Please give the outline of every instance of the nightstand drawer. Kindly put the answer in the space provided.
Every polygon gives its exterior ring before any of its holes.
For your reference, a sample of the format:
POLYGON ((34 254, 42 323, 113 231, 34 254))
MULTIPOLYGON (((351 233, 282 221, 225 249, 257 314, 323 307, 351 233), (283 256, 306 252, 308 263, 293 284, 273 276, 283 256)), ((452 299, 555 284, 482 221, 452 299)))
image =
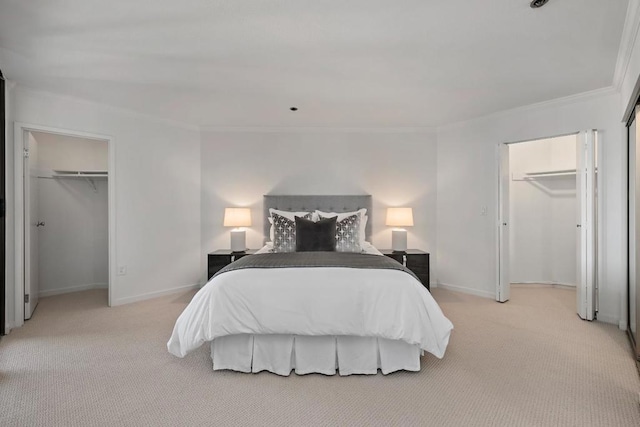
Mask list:
POLYGON ((388 257, 391 258, 404 265, 404 254, 392 253, 390 254, 384 254, 388 257))
POLYGON ((411 266, 407 265, 407 269, 408 268, 417 275, 428 275, 429 273, 429 269, 427 268, 411 266))
POLYGON ((224 264, 222 265, 209 265, 208 268, 208 274, 207 279, 211 279, 216 273, 227 265, 228 264, 224 264))
POLYGON ((413 272, 427 289, 430 289, 430 283, 429 254, 423 251, 415 249, 409 249, 405 252, 397 252, 390 250, 383 249, 381 251, 384 255, 393 259, 402 264, 405 264, 407 268, 413 272))
POLYGON ((411 265, 417 267, 429 268, 429 254, 423 254, 417 255, 413 254, 410 254, 406 255, 407 265, 411 265))
POLYGON ((209 255, 208 260, 208 265, 211 266, 225 266, 232 262, 232 258, 231 255, 209 255))
POLYGON ((256 250, 248 250, 244 252, 232 252, 229 250, 218 250, 208 254, 208 258, 207 279, 208 280, 220 270, 232 262, 236 260, 245 256, 250 255, 256 252, 256 250))

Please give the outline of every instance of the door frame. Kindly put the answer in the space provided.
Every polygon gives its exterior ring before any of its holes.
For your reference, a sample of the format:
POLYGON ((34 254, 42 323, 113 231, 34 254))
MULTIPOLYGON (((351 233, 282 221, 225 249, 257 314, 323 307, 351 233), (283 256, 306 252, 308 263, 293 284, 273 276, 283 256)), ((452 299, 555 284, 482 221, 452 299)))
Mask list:
POLYGON ((27 123, 21 122, 14 122, 14 142, 15 152, 14 156, 15 200, 14 212, 15 216, 15 276, 15 312, 14 327, 21 327, 24 323, 24 268, 25 264, 24 255, 25 242, 24 237, 24 160, 25 138, 28 132, 32 131, 74 137, 104 141, 108 142, 108 247, 108 305, 111 306, 114 283, 116 276, 115 266, 116 254, 116 183, 115 174, 116 166, 115 161, 116 147, 115 140, 112 136, 27 123))
MULTIPOLYGON (((603 275, 601 245, 603 241, 603 199, 602 195, 603 185, 602 179, 604 170, 603 163, 603 132, 596 129, 582 129, 582 130, 549 136, 544 136, 507 142, 501 142, 497 144, 497 150, 500 154, 500 149, 502 145, 510 145, 519 143, 530 142, 573 135, 577 135, 587 130, 591 130, 596 131, 598 140, 596 149, 597 161, 597 170, 595 183, 598 194, 596 202, 596 284, 596 297, 595 306, 597 311, 598 304, 600 285, 603 281, 603 275)), ((496 215, 495 220, 497 225, 495 238, 497 259, 496 262, 496 296, 500 295, 502 279, 500 265, 501 242, 500 235, 501 220, 500 215, 502 201, 500 195, 501 159, 499 154, 496 157, 496 164, 497 178, 495 181, 495 190, 497 205, 496 215)))
POLYGON ((7 171, 6 157, 7 129, 7 122, 6 118, 7 114, 6 87, 6 79, 0 69, 0 100, 1 104, 0 130, 0 203, 2 203, 0 215, 0 307, 0 336, 4 335, 6 331, 6 286, 7 282, 6 277, 6 261, 7 257, 6 250, 6 239, 7 207, 6 195, 7 171))

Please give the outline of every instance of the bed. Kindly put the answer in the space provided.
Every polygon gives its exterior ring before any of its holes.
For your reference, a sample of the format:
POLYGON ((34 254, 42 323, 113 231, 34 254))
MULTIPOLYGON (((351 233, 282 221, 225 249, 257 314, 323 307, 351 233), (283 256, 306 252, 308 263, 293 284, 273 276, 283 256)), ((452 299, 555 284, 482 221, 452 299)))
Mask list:
MULTIPOLYGON (((213 369, 256 373, 264 370, 280 375, 320 373, 327 375, 376 374, 379 370, 385 375, 399 370, 420 371, 420 358, 426 351, 441 359, 444 355, 453 325, 444 315, 429 292, 412 273, 394 261, 381 255, 369 242, 371 234, 371 195, 357 196, 265 196, 263 205, 265 246, 254 255, 243 257, 218 273, 198 292, 177 320, 167 346, 170 353, 181 358, 205 343, 210 342, 213 369), (344 224, 357 211, 363 221, 366 211, 367 221, 349 225, 365 236, 356 238, 361 244, 357 252, 323 252, 277 253, 279 234, 274 237, 273 224, 267 218, 281 219, 271 212, 325 212, 340 213, 344 224)), ((331 215, 317 217, 328 223, 331 215)))

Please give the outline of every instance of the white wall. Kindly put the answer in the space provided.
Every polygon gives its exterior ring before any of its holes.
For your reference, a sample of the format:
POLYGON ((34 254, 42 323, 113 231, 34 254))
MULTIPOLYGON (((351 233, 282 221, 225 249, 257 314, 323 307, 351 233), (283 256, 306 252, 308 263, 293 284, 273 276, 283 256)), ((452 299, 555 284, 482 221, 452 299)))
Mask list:
MULTIPOLYGON (((84 289, 108 286, 108 183, 106 179, 94 178, 95 191, 86 180, 39 178, 38 183, 38 213, 37 220, 44 222, 46 226, 37 228, 39 252, 39 290, 41 296, 45 296, 84 289)), ((42 176, 50 176, 52 170, 97 170, 108 171, 108 142, 35 132, 31 132, 38 147, 38 168, 42 176)))
POLYGON ((386 208, 390 206, 413 207, 415 227, 408 227, 408 246, 425 250, 432 254, 433 278, 435 278, 436 220, 436 137, 433 132, 423 131, 366 131, 292 130, 288 131, 239 131, 233 132, 203 131, 201 160, 202 178, 202 232, 203 254, 219 248, 229 248, 229 230, 222 227, 224 207, 247 206, 252 208, 253 225, 247 233, 247 245, 252 248, 261 248, 263 240, 262 195, 270 194, 371 194, 373 198, 373 211, 370 217, 373 227, 372 242, 379 248, 390 248, 391 230, 384 225, 386 208))
POLYGON ((556 138, 546 139, 509 145, 511 177, 516 179, 510 180, 510 258, 511 264, 510 273, 511 283, 549 283, 576 286, 576 222, 577 208, 575 175, 524 180, 519 179, 524 173, 576 169, 576 135, 556 138))
POLYGON ((600 130, 602 152, 600 167, 603 183, 601 194, 604 208, 603 220, 599 300, 600 306, 599 319, 617 324, 621 319, 621 309, 626 280, 625 248, 626 242, 624 221, 626 209, 626 196, 623 190, 626 177, 622 167, 624 142, 622 130, 619 93, 603 92, 514 110, 438 129, 437 215, 438 233, 438 283, 493 299, 496 290, 497 198, 498 173, 496 147, 498 143, 521 141, 566 134, 593 128, 600 130), (488 206, 488 216, 481 215, 482 206, 488 206))
MULTIPOLYGON (((14 120, 21 122, 112 136, 115 144, 114 178, 109 180, 116 185, 115 207, 117 224, 115 246, 117 254, 116 265, 127 265, 127 275, 112 277, 112 303, 119 304, 152 297, 167 292, 197 284, 201 267, 200 218, 200 153, 199 132, 195 129, 75 99, 29 90, 19 86, 15 90, 14 120)), ((9 190, 13 190, 13 182, 9 182, 9 190)))

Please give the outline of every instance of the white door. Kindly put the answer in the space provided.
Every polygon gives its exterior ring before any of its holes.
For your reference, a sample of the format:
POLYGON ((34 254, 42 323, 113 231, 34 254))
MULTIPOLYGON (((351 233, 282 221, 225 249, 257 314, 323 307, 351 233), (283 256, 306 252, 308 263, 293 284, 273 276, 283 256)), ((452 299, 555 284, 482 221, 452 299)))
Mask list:
POLYGON ((37 144, 31 133, 27 132, 25 140, 24 177, 24 199, 25 225, 24 229, 25 233, 25 269, 24 273, 25 283, 25 309, 24 314, 25 320, 30 319, 38 302, 38 232, 39 228, 38 207, 38 168, 38 153, 37 144))
POLYGON ((576 289, 577 303, 577 313, 583 320, 594 320, 596 296, 595 294, 596 266, 595 252, 596 248, 596 235, 595 230, 596 222, 595 183, 595 161, 596 131, 585 131, 578 134, 576 150, 576 195, 578 208, 576 234, 578 255, 577 260, 577 285, 576 289))
POLYGON ((509 195, 510 173, 509 168, 509 146, 506 144, 499 144, 499 195, 498 236, 499 242, 498 264, 497 268, 498 272, 498 285, 495 299, 499 302, 505 302, 509 300, 510 296, 510 286, 509 265, 510 261, 509 252, 509 210, 510 208, 509 195))

